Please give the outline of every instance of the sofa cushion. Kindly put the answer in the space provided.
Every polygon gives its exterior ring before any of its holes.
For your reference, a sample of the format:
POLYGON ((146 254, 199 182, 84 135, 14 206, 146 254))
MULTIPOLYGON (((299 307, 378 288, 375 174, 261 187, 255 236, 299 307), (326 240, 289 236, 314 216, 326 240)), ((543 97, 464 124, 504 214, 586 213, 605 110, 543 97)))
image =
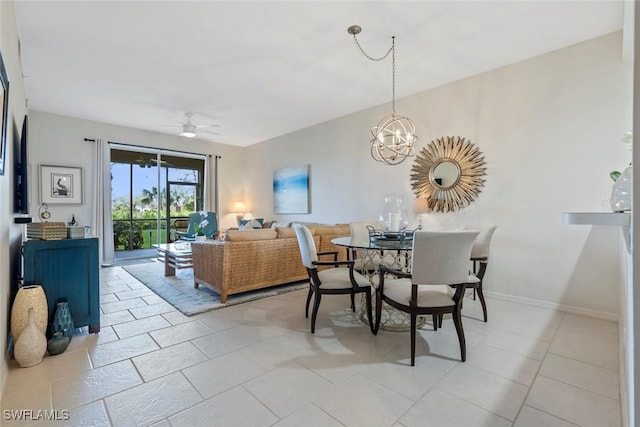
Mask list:
POLYGON ((272 226, 277 222, 275 221, 264 221, 262 227, 263 228, 269 229, 270 228, 276 228, 272 226))
POLYGON ((263 223, 264 219, 262 218, 256 218, 254 219, 240 220, 239 227, 240 230, 255 229, 262 229, 263 227, 263 223))
POLYGON ((225 234, 225 241, 246 241, 265 240, 269 240, 276 239, 277 235, 276 230, 266 229, 252 229, 250 230, 228 230, 225 234))
POLYGON ((333 235, 337 236, 346 235, 350 235, 350 224, 337 224, 335 225, 310 225, 308 228, 315 231, 315 235, 333 235))
POLYGON ((290 225, 292 228, 294 224, 299 224, 308 228, 315 226, 322 226, 327 224, 318 223, 314 222, 294 221, 290 224, 290 225))
POLYGON ((277 238, 279 239, 286 238, 296 238, 296 234, 294 229, 293 228, 281 227, 276 227, 275 230, 277 234, 277 238))

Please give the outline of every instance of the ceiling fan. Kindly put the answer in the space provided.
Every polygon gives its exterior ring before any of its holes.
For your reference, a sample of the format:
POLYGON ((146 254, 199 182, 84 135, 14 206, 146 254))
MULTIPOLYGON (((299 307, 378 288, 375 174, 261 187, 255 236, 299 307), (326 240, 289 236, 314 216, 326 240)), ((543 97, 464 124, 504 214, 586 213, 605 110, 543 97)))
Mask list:
POLYGON ((194 124, 191 120, 194 114, 190 112, 185 112, 185 114, 187 121, 182 124, 182 131, 180 134, 180 136, 191 138, 195 137, 198 132, 209 133, 215 135, 219 135, 219 133, 207 129, 211 128, 220 127, 216 124, 208 125, 200 125, 194 124))
MULTIPOLYGON (((156 158, 141 157, 137 159, 135 159, 135 163, 139 165, 139 166, 143 168, 148 168, 155 167, 159 164, 156 158)), ((162 167, 166 167, 169 163, 164 160, 160 160, 160 166, 162 167)))

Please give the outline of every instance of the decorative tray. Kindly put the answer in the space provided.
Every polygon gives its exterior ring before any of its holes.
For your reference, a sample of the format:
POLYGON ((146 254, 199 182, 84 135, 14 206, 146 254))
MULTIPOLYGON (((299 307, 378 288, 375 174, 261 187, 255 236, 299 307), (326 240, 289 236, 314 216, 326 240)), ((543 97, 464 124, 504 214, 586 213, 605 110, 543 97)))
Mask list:
POLYGON ((391 241, 389 242, 398 241, 404 241, 413 239, 413 234, 415 230, 407 230, 399 232, 387 232, 368 226, 369 234, 370 241, 391 241))
POLYGON ((379 236, 371 236, 370 239, 372 241, 388 241, 392 242, 397 241, 412 240, 414 236, 410 235, 383 235, 379 236))

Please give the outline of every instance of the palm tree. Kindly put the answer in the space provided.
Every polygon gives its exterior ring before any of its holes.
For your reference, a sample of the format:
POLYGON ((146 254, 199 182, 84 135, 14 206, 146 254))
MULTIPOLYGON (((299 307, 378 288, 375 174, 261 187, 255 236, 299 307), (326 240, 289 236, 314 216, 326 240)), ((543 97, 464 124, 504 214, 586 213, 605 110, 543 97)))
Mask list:
POLYGON ((140 201, 143 205, 152 205, 158 198, 158 188, 154 186, 153 186, 151 190, 143 189, 142 192, 142 197, 140 201))
POLYGON ((171 191, 170 198, 173 209, 172 208, 173 212, 181 212, 182 208, 182 202, 185 196, 184 191, 181 190, 176 188, 172 188, 171 191))

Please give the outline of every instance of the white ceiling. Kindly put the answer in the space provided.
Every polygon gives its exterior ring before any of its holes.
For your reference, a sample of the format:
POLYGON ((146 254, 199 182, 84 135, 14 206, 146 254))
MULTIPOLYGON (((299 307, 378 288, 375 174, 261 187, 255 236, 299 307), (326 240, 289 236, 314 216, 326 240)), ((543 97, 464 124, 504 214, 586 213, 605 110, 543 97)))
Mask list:
MULTIPOLYGON (((365 1, 220 1, 64 2, 17 1, 16 11, 29 109, 170 134, 180 133, 185 111, 193 112, 195 124, 216 124, 219 135, 199 133, 198 138, 235 145, 245 146, 390 101, 391 95, 391 61, 369 62, 356 48, 346 28, 355 23, 364 28, 358 39, 370 56, 381 56, 390 46, 392 34, 396 36, 397 90, 398 98, 622 29, 623 1, 365 1)), ((402 114, 402 102, 398 102, 397 111, 402 114)))

